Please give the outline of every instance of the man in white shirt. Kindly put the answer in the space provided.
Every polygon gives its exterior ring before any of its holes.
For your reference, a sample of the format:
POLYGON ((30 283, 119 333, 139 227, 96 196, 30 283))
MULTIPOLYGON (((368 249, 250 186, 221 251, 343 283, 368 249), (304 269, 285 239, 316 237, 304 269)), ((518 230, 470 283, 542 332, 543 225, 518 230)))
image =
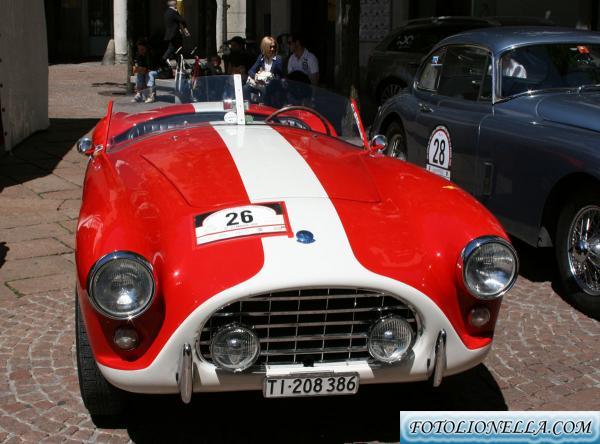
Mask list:
POLYGON ((306 49, 302 38, 295 34, 293 34, 288 37, 288 44, 291 51, 287 69, 288 74, 296 71, 300 71, 306 74, 310 79, 312 84, 317 84, 319 80, 319 70, 318 61, 315 55, 310 52, 306 49))
POLYGON ((502 75, 504 76, 518 78, 527 79, 527 73, 525 67, 514 59, 511 55, 511 53, 506 53, 502 58, 502 75))

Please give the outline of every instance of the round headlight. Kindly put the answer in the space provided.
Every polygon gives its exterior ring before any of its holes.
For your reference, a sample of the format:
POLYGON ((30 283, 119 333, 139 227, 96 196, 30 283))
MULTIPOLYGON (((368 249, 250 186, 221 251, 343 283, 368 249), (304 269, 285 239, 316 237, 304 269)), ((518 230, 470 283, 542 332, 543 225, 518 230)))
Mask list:
POLYGON ((252 331, 246 328, 236 324, 232 324, 223 328, 216 334, 212 340, 210 348, 212 358, 216 365, 221 368, 229 371, 240 372, 245 370, 254 364, 258 357, 260 352, 260 345, 257 335, 252 331))
POLYGON ((518 260, 514 248, 502 238, 492 237, 483 237, 471 241, 465 249, 462 256, 463 264, 463 278, 466 287, 473 296, 481 299, 488 300, 500 297, 510 289, 516 280, 518 267, 518 260))
POLYGON ((150 265, 142 258, 132 253, 116 252, 103 257, 94 267, 90 275, 89 292, 92 303, 100 312, 113 319, 127 319, 140 315, 150 304, 154 294, 155 284, 150 265))
POLYGON ((369 352, 372 357, 384 363, 392 363, 400 361, 411 348, 414 334, 411 326, 406 320, 398 316, 393 315, 381 319, 376 322, 370 330, 367 343, 369 352))

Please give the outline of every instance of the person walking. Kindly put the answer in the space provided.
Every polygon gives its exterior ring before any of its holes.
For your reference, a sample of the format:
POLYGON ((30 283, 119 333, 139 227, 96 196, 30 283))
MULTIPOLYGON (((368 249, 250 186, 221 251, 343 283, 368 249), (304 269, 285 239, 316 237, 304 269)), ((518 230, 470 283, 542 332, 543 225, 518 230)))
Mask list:
POLYGON ((167 9, 164 14, 165 32, 164 40, 169 42, 166 50, 162 57, 163 64, 168 65, 168 60, 183 44, 182 34, 189 38, 190 34, 187 28, 187 24, 183 17, 179 13, 176 8, 177 2, 176 0, 169 0, 167 3, 167 9))
POLYGON ((296 71, 300 71, 306 74, 310 79, 312 84, 317 84, 319 80, 319 66, 317 57, 305 48, 303 37, 297 34, 291 34, 288 39, 288 43, 291 53, 288 63, 288 67, 287 72, 290 74, 296 71))

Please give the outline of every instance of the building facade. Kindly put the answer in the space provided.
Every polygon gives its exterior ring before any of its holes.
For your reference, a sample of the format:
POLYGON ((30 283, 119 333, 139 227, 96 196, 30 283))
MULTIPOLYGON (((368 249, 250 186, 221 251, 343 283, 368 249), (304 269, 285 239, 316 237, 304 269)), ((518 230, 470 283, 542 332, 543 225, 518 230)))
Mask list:
MULTIPOLYGON (((238 34, 257 44, 264 35, 281 36, 291 33, 301 33, 305 38, 308 49, 316 55, 319 61, 321 82, 327 86, 340 86, 348 74, 354 79, 359 71, 366 66, 370 52, 390 31, 410 19, 424 17, 447 15, 476 16, 523 16, 549 19, 557 25, 597 30, 600 12, 597 0, 574 0, 568 3, 561 0, 178 0, 178 6, 186 18, 192 37, 184 40, 186 51, 196 47, 200 56, 208 56, 220 50, 223 42, 238 34)), ((159 52, 163 47, 163 15, 167 3, 162 0, 45 0, 48 23, 48 40, 50 61, 101 57, 114 32, 113 17, 113 2, 126 2, 128 6, 127 30, 131 41, 141 37, 147 38, 159 52)))
POLYGON ((49 124, 48 113, 48 71, 44 8, 40 2, 33 2, 24 9, 22 0, 3 0, 0 20, 0 151, 9 150, 34 132, 47 128, 49 124))

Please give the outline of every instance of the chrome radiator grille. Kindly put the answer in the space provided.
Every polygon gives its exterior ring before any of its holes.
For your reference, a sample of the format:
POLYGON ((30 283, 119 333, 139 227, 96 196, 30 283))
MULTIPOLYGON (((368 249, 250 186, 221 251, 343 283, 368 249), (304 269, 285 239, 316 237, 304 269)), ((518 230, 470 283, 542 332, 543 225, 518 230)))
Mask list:
POLYGON ((398 315, 409 321, 416 335, 418 328, 416 315, 407 305, 398 299, 382 292, 351 288, 320 288, 293 290, 259 295, 246 298, 224 307, 213 314, 200 333, 196 345, 197 353, 206 361, 211 362, 210 349, 211 339, 221 327, 234 322, 254 330, 260 340, 261 354, 254 368, 269 365, 301 363, 308 366, 322 362, 341 362, 351 360, 362 360, 370 358, 367 348, 367 336, 369 328, 377 319, 392 314, 398 315))

